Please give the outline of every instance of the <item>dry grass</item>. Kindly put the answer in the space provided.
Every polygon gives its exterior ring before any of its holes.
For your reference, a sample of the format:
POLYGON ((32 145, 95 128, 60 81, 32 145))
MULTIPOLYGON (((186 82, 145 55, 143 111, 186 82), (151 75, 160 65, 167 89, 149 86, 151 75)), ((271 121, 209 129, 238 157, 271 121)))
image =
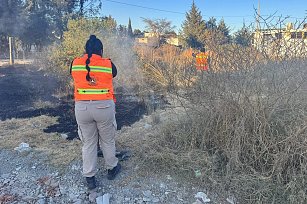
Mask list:
POLYGON ((51 133, 44 133, 43 129, 50 125, 56 123, 57 118, 42 115, 42 116, 24 119, 12 119, 4 121, 0 121, 0 127, 1 131, 0 138, 0 147, 2 148, 13 149, 23 142, 27 143, 38 153, 42 153, 44 156, 46 161, 50 162, 53 165, 60 167, 64 167, 68 164, 75 159, 81 159, 81 143, 77 140, 69 141, 62 138, 59 134, 51 133))
POLYGON ((224 73, 210 73, 200 76, 201 81, 195 85, 194 90, 180 95, 190 101, 187 113, 181 121, 166 124, 159 134, 150 137, 138 144, 141 148, 139 152, 147 155, 142 157, 152 168, 156 167, 182 171, 194 178, 194 170, 199 170, 203 173, 201 180, 206 184, 219 189, 234 193, 242 203, 302 203, 307 197, 306 179, 307 167, 306 153, 307 149, 307 86, 306 82, 307 74, 307 60, 293 60, 280 63, 269 63, 248 71, 244 71, 224 73))
POLYGON ((220 190, 230 194, 234 194, 239 203, 307 203, 307 97, 307 59, 302 55, 298 57, 279 56, 278 60, 265 50, 260 51, 250 47, 245 48, 234 45, 221 46, 212 44, 210 48, 213 52, 210 70, 206 72, 194 72, 188 69, 193 69, 192 61, 183 60, 183 56, 187 57, 186 53, 172 51, 170 48, 157 48, 153 51, 144 54, 143 58, 149 60, 144 64, 144 71, 153 89, 167 91, 175 94, 177 99, 183 102, 182 120, 165 122, 157 134, 148 135, 142 140, 135 140, 131 143, 146 166, 151 169, 164 169, 182 173, 202 185, 220 190), (202 176, 195 178, 195 171, 200 171, 202 176), (190 65, 185 65, 187 61, 190 65))

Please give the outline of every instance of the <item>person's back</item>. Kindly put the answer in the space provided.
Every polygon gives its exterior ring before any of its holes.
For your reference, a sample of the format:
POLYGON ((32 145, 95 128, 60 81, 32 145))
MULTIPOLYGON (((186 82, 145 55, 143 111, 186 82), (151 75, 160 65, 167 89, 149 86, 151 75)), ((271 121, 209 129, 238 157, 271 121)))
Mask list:
POLYGON ((208 60, 209 62, 209 55, 204 48, 202 48, 199 53, 195 56, 196 58, 196 69, 201 70, 206 70, 204 71, 208 70, 209 65, 208 60))
POLYGON ((117 128, 115 116, 115 108, 113 86, 112 79, 117 75, 117 69, 110 59, 104 58, 102 57, 103 47, 101 41, 92 35, 86 44, 86 54, 73 60, 71 67, 71 72, 74 82, 75 114, 78 126, 78 135, 82 142, 83 175, 86 177, 88 188, 91 190, 96 188, 96 182, 95 178, 97 161, 97 148, 98 140, 105 159, 105 165, 108 170, 108 174, 107 179, 112 180, 120 171, 121 167, 115 155, 116 151, 115 146, 115 132, 117 128))

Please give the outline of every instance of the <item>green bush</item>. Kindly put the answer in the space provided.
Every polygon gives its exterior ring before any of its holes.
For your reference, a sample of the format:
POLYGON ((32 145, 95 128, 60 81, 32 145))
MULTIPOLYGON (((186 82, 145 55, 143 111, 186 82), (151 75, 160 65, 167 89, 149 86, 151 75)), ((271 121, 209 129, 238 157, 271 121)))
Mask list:
POLYGON ((109 29, 105 27, 106 23, 102 20, 97 18, 91 19, 79 18, 81 19, 69 20, 68 22, 67 29, 64 33, 63 38, 63 42, 55 44, 49 49, 50 51, 48 56, 48 60, 51 66, 55 71, 59 71, 68 70, 69 65, 75 57, 80 56, 84 53, 85 49, 85 44, 91 34, 94 34, 100 37, 102 32, 109 29))

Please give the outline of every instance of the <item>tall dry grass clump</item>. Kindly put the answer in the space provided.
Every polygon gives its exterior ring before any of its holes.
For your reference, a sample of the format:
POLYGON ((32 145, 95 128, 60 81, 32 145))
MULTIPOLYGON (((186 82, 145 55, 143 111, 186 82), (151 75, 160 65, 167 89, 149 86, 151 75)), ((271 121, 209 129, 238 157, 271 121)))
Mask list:
POLYGON ((174 46, 168 45, 164 45, 158 48, 143 46, 137 46, 135 49, 136 53, 138 54, 142 69, 142 73, 144 77, 144 85, 156 92, 164 93, 171 91, 178 90, 179 87, 183 88, 189 87, 195 80, 195 69, 193 69, 193 59, 189 56, 184 54, 180 48, 174 46))
MULTIPOLYGON (((212 45, 211 49, 213 53, 209 72, 195 72, 195 76, 190 78, 192 82, 185 86, 181 82, 184 75, 178 77, 176 83, 171 83, 177 100, 185 102, 182 120, 165 124, 158 135, 148 138, 146 142, 142 141, 142 153, 146 152, 145 160, 157 167, 163 167, 176 171, 180 170, 195 178, 207 187, 219 189, 235 195, 239 203, 307 203, 307 83, 307 58, 303 55, 289 57, 285 55, 277 60, 264 50, 259 50, 252 47, 244 48, 234 45, 221 46, 217 45, 212 45)), ((152 65, 160 74, 157 84, 165 84, 170 83, 165 77, 169 75, 176 76, 180 62, 173 65, 177 67, 176 73, 170 68, 176 56, 171 56, 160 66, 164 68, 157 69, 159 61, 152 65), (166 80, 162 83, 160 79, 166 80), (166 74, 162 72, 170 72, 166 74)))

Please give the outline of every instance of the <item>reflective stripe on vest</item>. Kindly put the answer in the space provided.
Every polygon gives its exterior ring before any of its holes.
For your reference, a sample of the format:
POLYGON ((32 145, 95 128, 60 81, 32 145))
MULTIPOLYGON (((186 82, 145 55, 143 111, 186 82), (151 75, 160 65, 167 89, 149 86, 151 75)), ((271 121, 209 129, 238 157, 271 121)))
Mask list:
MULTIPOLYGON (((92 72, 101 72, 108 73, 112 74, 112 68, 99 66, 90 66, 91 73, 92 72)), ((72 67, 72 71, 87 71, 86 68, 86 66, 82 65, 73 65, 72 67)))
POLYGON ((80 94, 107 94, 109 93, 109 89, 77 89, 77 92, 80 94))

